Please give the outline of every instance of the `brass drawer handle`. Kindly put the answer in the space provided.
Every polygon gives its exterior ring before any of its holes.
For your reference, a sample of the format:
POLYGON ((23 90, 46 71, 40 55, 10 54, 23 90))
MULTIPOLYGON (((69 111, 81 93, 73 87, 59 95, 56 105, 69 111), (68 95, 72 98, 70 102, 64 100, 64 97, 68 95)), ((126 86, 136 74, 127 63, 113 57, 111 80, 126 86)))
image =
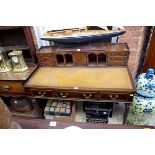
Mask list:
POLYGON ((11 89, 11 87, 7 86, 3 86, 2 85, 1 90, 5 90, 6 91, 11 89))
POLYGON ((46 94, 46 92, 39 92, 37 93, 41 96, 45 96, 46 94))
POLYGON ((60 96, 64 98, 68 97, 68 93, 63 94, 65 93, 60 93, 60 96))
POLYGON ((109 95, 110 99, 112 100, 116 100, 118 97, 118 95, 109 95))
POLYGON ((92 96, 92 94, 84 94, 82 95, 86 98, 84 99, 90 99, 92 96))

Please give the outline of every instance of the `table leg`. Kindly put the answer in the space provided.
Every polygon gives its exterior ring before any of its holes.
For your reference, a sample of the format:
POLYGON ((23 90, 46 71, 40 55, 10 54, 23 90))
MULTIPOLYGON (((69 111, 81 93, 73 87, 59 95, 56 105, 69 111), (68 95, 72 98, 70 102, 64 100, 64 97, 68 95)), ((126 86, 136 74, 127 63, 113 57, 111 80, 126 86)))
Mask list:
POLYGON ((127 124, 127 119, 130 105, 130 103, 125 103, 125 110, 123 116, 123 124, 127 124))

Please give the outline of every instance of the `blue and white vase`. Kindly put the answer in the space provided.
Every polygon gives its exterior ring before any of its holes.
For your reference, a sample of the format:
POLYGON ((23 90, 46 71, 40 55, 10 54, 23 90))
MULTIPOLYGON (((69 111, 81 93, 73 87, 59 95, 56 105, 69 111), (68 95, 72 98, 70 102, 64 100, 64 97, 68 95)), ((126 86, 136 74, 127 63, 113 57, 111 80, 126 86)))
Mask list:
POLYGON ((148 68, 147 73, 143 73, 138 76, 136 83, 136 89, 137 91, 134 97, 133 102, 130 107, 128 115, 127 122, 128 124, 139 125, 148 125, 149 120, 155 115, 155 78, 154 71, 153 69, 149 69, 148 68))

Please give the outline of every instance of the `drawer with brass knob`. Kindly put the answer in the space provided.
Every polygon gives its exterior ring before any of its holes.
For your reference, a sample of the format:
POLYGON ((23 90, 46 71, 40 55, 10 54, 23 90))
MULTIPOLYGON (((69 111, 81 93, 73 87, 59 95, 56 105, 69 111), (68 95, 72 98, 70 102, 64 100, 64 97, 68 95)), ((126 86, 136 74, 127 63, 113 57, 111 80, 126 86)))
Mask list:
POLYGON ((1 82, 0 85, 0 92, 3 93, 25 93, 24 86, 23 88, 23 83, 19 82, 1 82))
POLYGON ((76 92, 66 91, 56 91, 55 93, 55 97, 60 98, 76 98, 77 97, 77 93, 76 92))
POLYGON ((128 93, 127 94, 123 93, 100 93, 100 98, 104 100, 119 101, 117 100, 122 101, 128 101, 130 97, 128 93))
POLYGON ((46 90, 34 89, 30 89, 28 93, 29 93, 29 95, 34 96, 38 97, 36 96, 43 97, 51 97, 55 94, 52 93, 55 93, 51 90, 46 90))
POLYGON ((98 97, 97 93, 95 92, 81 92, 83 93, 79 92, 79 95, 78 95, 80 99, 85 99, 89 100, 90 99, 97 99, 98 97))

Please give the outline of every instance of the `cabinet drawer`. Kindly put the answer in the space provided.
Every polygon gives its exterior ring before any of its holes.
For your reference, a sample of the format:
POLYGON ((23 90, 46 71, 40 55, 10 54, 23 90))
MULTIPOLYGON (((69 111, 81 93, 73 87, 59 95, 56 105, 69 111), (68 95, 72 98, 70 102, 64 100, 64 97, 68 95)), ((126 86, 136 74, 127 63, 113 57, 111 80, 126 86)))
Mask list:
POLYGON ((40 62, 45 62, 50 61, 50 63, 53 59, 53 57, 48 58, 50 57, 42 57, 38 59, 40 62))
POLYGON ((50 57, 54 55, 51 53, 38 53, 37 56, 40 57, 50 57))
POLYGON ((35 96, 46 97, 53 97, 54 96, 54 92, 51 90, 42 90, 36 89, 38 90, 32 89, 30 89, 29 92, 31 96, 35 96))
POLYGON ((97 93, 93 92, 82 92, 84 93, 79 92, 78 97, 81 99, 98 99, 98 97, 97 93))
POLYGON ((101 99, 106 100, 119 101, 117 100, 124 101, 128 101, 129 99, 129 94, 125 94, 113 93, 101 93, 100 96, 101 99))
POLYGON ((76 98, 77 96, 76 92, 62 91, 56 91, 55 93, 55 97, 62 98, 76 98))
POLYGON ((0 85, 0 92, 3 93, 25 93, 24 86, 23 88, 23 83, 21 82, 1 82, 0 85))
POLYGON ((118 51, 114 52, 110 52, 109 55, 110 56, 128 56, 129 52, 130 51, 122 51, 116 52, 118 51))

